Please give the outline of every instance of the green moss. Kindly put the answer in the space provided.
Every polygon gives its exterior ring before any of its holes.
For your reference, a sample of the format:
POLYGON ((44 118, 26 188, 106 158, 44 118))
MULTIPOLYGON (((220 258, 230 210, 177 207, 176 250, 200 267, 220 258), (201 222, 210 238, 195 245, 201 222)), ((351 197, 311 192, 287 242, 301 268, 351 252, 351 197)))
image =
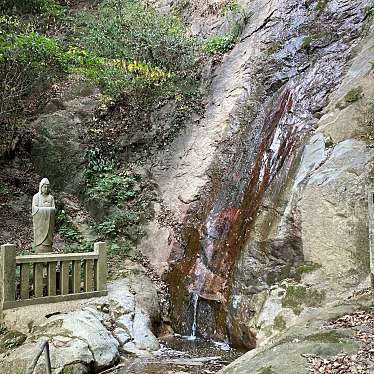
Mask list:
POLYGON ((318 0, 318 2, 316 6, 316 10, 318 13, 319 14, 323 12, 325 10, 328 3, 328 0, 318 0))
POLYGON ((287 308, 291 308, 295 314, 299 315, 305 306, 312 307, 320 306, 325 297, 325 290, 318 290, 310 288, 300 285, 290 285, 286 287, 286 291, 285 295, 282 300, 282 307, 287 308))
POLYGON ((304 37, 303 36, 301 47, 303 49, 310 49, 311 43, 315 40, 315 36, 313 35, 309 35, 304 37))
POLYGON ((263 367, 256 373, 261 374, 274 374, 274 372, 271 367, 271 365, 269 366, 263 367))
POLYGON ((286 322, 282 315, 278 315, 274 320, 274 324, 273 325, 275 330, 282 331, 286 329, 286 322))
POLYGON ((13 349, 21 345, 26 339, 26 335, 22 334, 21 332, 15 331, 6 331, 0 334, 0 353, 6 352, 8 350, 13 349))
POLYGON ((321 266, 321 265, 316 263, 310 262, 305 262, 301 264, 296 268, 296 273, 300 275, 312 272, 322 267, 321 266))
POLYGON ((346 103, 349 104, 356 102, 363 96, 362 89, 361 85, 352 89, 346 94, 344 98, 346 103))
POLYGON ((287 308, 291 308, 294 312, 296 315, 300 314, 303 308, 302 307, 303 301, 305 300, 306 296, 306 288, 302 286, 290 286, 286 288, 286 293, 282 301, 282 307, 287 308))
POLYGON ((374 19, 374 1, 372 1, 365 9, 363 25, 362 26, 362 32, 364 36, 368 35, 369 32, 374 19))
POLYGON ((304 340, 309 341, 310 341, 322 343, 341 343, 347 340, 347 337, 335 331, 327 331, 325 332, 320 332, 309 336, 304 340))

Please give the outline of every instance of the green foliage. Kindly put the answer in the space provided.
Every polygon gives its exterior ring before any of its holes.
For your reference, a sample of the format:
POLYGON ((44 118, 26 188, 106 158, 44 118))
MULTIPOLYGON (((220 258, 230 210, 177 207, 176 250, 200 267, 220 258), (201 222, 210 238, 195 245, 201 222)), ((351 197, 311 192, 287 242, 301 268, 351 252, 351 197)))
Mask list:
POLYGON ((92 252, 95 244, 90 241, 84 240, 80 237, 79 240, 74 242, 69 243, 64 249, 64 253, 77 253, 92 252))
POLYGON ((42 101, 47 88, 63 75, 66 69, 61 62, 60 58, 61 54, 61 49, 56 41, 27 28, 18 23, 18 19, 11 17, 3 17, 0 23, 0 83, 2 88, 0 91, 0 124, 5 131, 3 136, 8 134, 9 139, 5 139, 4 143, 11 142, 13 133, 15 132, 24 115, 25 109, 31 101, 37 102, 42 101))
POLYGON ((97 181, 94 187, 89 190, 89 196, 96 199, 101 200, 105 200, 113 204, 117 204, 129 199, 133 198, 136 194, 134 188, 136 183, 136 179, 132 176, 109 175, 105 175, 97 181))
POLYGON ((105 156, 97 147, 92 149, 88 150, 85 156, 86 161, 86 165, 84 173, 84 178, 87 186, 90 187, 94 184, 96 180, 104 174, 111 172, 114 168, 114 160, 110 157, 105 156))
POLYGON ((204 47, 205 52, 212 55, 219 54, 223 54, 227 52, 232 49, 239 39, 241 34, 251 15, 244 12, 239 6, 236 10, 238 13, 234 19, 230 21, 231 25, 229 32, 211 37, 206 43, 204 47))
POLYGON ((135 243, 142 233, 141 227, 140 226, 141 218, 139 213, 135 211, 129 210, 123 209, 125 210, 117 210, 106 217, 105 217, 103 221, 96 226, 96 231, 103 236, 108 237, 113 239, 119 236, 125 237, 135 243))
POLYGON ((130 251, 134 249, 134 245, 131 241, 124 239, 117 243, 111 243, 108 249, 108 254, 109 258, 113 258, 117 257, 121 258, 125 257, 129 255, 130 251))
POLYGON ((311 46, 311 43, 317 38, 313 35, 308 35, 303 37, 301 47, 303 49, 309 50, 311 46))
POLYGON ((176 16, 160 16, 158 12, 151 7, 147 7, 139 1, 133 0, 105 0, 99 6, 95 14, 83 13, 78 18, 76 40, 79 45, 98 56, 107 58, 141 62, 146 64, 153 68, 158 67, 185 76, 195 65, 194 51, 195 47, 195 41, 187 37, 183 25, 176 16))
POLYGON ((59 234, 63 237, 68 241, 73 242, 79 242, 81 238, 81 235, 75 226, 74 226, 69 222, 68 222, 61 226, 59 230, 59 234))
POLYGON ((7 195, 11 192, 10 191, 8 187, 6 185, 0 184, 0 195, 6 196, 7 195))
POLYGON ((6 333, 7 331, 7 329, 5 325, 6 324, 0 323, 0 335, 2 335, 6 333))
POLYGON ((205 51, 209 54, 223 54, 227 52, 232 49, 235 44, 235 39, 231 33, 226 33, 228 34, 218 35, 214 36, 208 40, 205 46, 205 51))
POLYGON ((81 235, 77 229, 72 223, 69 218, 66 212, 64 204, 60 198, 56 202, 56 224, 58 233, 70 243, 74 242, 78 242, 78 243, 82 241, 81 235))
POLYGON ((0 13, 23 14, 44 14, 56 16, 62 13, 63 9, 56 1, 52 0, 2 0, 0 7, 0 13))
POLYGON ((230 0, 224 5, 223 10, 223 14, 225 15, 230 12, 238 12, 241 10, 241 6, 239 5, 237 0, 230 0))
POLYGON ((305 262, 301 264, 296 268, 296 273, 300 275, 312 272, 322 267, 321 266, 321 265, 317 263, 311 262, 305 262))

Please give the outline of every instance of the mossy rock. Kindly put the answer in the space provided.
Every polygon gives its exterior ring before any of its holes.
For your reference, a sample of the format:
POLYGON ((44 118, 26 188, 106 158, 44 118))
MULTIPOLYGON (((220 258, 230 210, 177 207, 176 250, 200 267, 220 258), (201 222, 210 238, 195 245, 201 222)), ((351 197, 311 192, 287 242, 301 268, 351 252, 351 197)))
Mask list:
POLYGON ((348 342, 346 341, 350 338, 345 335, 340 333, 335 330, 330 330, 332 331, 322 331, 312 335, 307 336, 305 340, 310 341, 322 343, 336 343, 336 344, 348 342))
POLYGON ((276 317, 275 317, 273 326, 275 330, 282 331, 286 329, 287 325, 285 320, 283 316, 279 315, 276 317))
POLYGON ((261 374, 275 374, 271 367, 272 366, 267 366, 262 368, 256 373, 261 374))
POLYGON ((349 104, 356 102, 361 99, 361 98, 363 95, 363 90, 361 86, 359 86, 354 88, 353 88, 349 91, 347 93, 344 98, 346 103, 349 104))
POLYGON ((7 351, 15 348, 23 344, 26 339, 26 335, 20 332, 16 331, 6 331, 0 335, 0 353, 3 353, 7 351))
POLYGON ((65 190, 74 193, 78 193, 82 182, 83 168, 85 152, 85 147, 79 138, 83 132, 80 120, 72 114, 65 111, 61 111, 52 114, 43 116, 36 121, 35 125, 37 133, 32 146, 32 158, 37 171, 41 176, 49 178, 53 189, 58 191, 65 190))
POLYGON ((286 285, 286 292, 282 300, 282 307, 292 309, 295 314, 299 315, 305 306, 310 307, 315 307, 320 306, 322 302, 325 298, 325 290, 318 290, 301 285, 286 285))
POLYGON ((305 262, 298 265, 298 267, 296 269, 296 273, 300 275, 310 273, 317 270, 321 268, 321 265, 317 263, 311 262, 305 262))

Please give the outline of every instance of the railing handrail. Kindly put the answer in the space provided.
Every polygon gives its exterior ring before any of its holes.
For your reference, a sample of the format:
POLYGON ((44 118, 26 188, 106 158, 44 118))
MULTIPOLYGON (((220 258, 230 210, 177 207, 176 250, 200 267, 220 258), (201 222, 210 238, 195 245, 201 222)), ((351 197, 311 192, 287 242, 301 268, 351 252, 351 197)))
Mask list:
POLYGON ((36 304, 80 299, 103 296, 107 295, 107 248, 105 242, 94 242, 94 252, 70 253, 66 254, 50 253, 20 256, 16 256, 16 246, 12 244, 4 244, 0 246, 0 312, 7 309, 36 304))
POLYGON ((27 374, 33 374, 33 373, 41 355, 42 355, 43 351, 45 351, 45 355, 46 367, 47 374, 52 374, 49 345, 48 340, 44 340, 46 341, 43 341, 38 350, 37 353, 27 371, 27 374))
POLYGON ((82 252, 84 253, 79 253, 57 254, 42 254, 34 255, 16 256, 16 264, 28 263, 32 263, 43 262, 43 263, 48 262, 65 261, 93 259, 98 259, 100 255, 96 252, 82 252))

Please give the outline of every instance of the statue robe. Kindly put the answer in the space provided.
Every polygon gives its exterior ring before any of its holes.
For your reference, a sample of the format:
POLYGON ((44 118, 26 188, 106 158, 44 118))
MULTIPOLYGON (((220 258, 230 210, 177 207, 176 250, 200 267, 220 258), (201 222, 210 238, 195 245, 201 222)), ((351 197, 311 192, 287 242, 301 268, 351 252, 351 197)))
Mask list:
POLYGON ((34 234, 34 243, 35 247, 41 246, 52 246, 53 242, 53 233, 55 222, 55 206, 54 199, 52 195, 43 196, 41 193, 38 193, 33 196, 32 207, 33 226, 34 234))

